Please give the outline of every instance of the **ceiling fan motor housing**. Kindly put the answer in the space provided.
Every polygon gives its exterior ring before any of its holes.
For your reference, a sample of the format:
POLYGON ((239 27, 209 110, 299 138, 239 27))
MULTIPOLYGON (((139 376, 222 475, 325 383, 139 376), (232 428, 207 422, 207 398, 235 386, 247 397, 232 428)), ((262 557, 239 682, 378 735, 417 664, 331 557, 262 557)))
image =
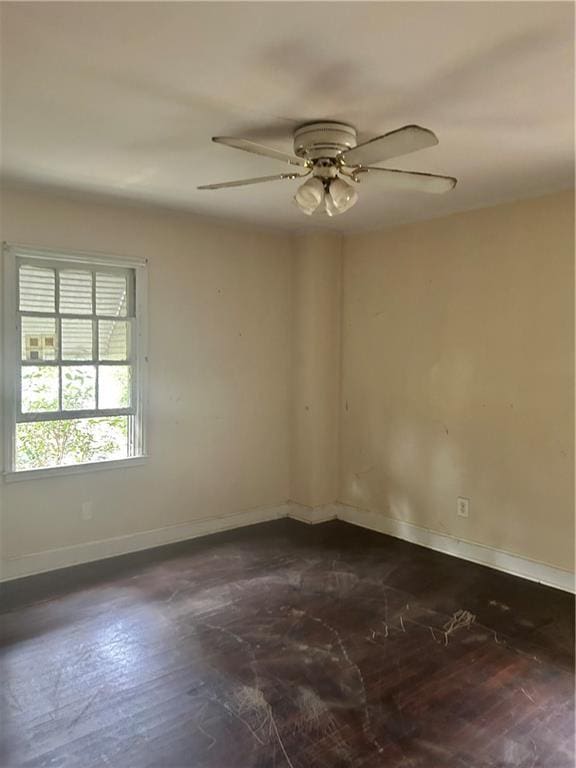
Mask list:
POLYGON ((357 136, 355 127, 343 123, 323 121, 323 122, 307 123, 296 130, 294 134, 294 151, 297 156, 313 161, 322 158, 332 159, 337 157, 340 153, 357 146, 357 136))

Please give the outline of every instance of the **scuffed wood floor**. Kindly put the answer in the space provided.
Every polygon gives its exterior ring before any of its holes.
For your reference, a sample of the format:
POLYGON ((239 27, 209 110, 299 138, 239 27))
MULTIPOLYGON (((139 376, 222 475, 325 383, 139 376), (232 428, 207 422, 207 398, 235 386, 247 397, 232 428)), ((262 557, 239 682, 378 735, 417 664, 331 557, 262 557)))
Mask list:
POLYGON ((568 768, 574 767, 573 598, 569 595, 341 523, 312 527, 292 521, 281 521, 21 581, 5 588, 2 622, 2 766, 61 768, 439 768, 568 768))

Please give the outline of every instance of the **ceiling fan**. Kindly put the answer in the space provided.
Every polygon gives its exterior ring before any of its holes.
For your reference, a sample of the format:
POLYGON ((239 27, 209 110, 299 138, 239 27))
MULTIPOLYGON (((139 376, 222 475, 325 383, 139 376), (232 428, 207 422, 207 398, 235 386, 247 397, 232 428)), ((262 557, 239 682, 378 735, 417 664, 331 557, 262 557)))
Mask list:
POLYGON ((376 167, 371 165, 438 144, 438 139, 432 131, 416 125, 408 125, 361 144, 357 144, 357 132, 353 126, 341 122, 324 121, 307 123, 297 128, 294 134, 294 155, 243 138, 213 137, 214 142, 255 154, 265 156, 296 166, 301 170, 274 175, 199 186, 199 190, 214 190, 280 180, 292 180, 311 176, 296 191, 294 201, 301 211, 309 216, 320 211, 332 216, 346 212, 357 202, 358 196, 354 185, 361 184, 369 179, 378 182, 381 188, 400 189, 434 193, 443 193, 452 190, 457 182, 456 178, 432 174, 376 167))

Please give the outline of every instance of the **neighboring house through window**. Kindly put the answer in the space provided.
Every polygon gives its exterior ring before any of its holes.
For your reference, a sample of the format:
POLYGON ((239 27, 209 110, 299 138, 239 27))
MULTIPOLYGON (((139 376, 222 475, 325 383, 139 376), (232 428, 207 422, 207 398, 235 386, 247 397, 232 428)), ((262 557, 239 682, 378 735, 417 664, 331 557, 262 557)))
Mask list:
POLYGON ((130 459, 144 454, 143 406, 144 398, 146 269, 144 260, 56 252, 14 245, 5 245, 5 374, 6 470, 8 474, 130 459))

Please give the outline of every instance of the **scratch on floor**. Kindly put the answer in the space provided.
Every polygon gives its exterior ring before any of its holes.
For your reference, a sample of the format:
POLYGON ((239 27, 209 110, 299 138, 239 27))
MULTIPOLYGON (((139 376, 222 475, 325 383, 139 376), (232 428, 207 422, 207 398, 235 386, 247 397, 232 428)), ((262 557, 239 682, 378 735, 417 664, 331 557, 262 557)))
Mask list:
POLYGON ((90 698, 86 704, 81 710, 77 716, 70 722, 69 726, 70 728, 76 724, 81 720, 92 704, 104 690, 103 688, 99 688, 90 698))
POLYGON ((501 610, 505 612, 510 611, 510 606, 508 606, 508 605, 495 600, 489 600, 489 605, 493 607, 497 607, 501 610))
POLYGON ((237 641, 237 642, 245 647, 248 647, 252 652, 252 648, 250 643, 239 635, 231 630, 221 626, 206 622, 203 622, 200 624, 210 629, 219 631, 231 637, 237 641))
POLYGON ((60 665, 55 678, 52 690, 52 694, 53 710, 50 714, 51 719, 55 719, 57 717, 60 707, 60 688, 62 680, 62 676, 66 665, 64 663, 60 664, 60 665))
POLYGON ((215 701, 226 709, 227 712, 245 726, 260 745, 264 745, 264 741, 259 737, 253 728, 247 720, 238 713, 235 709, 225 702, 221 702, 216 699, 212 699, 215 701))
MULTIPOLYGON (((281 750, 283 753, 290 768, 294 768, 281 737, 273 712, 271 705, 267 702, 261 689, 255 687, 243 686, 235 692, 238 711, 247 712, 247 717, 251 715, 260 718, 256 729, 261 731, 266 724, 269 724, 270 734, 274 733, 281 750)), ((236 717, 248 727, 254 737, 260 744, 264 744, 251 726, 239 713, 228 708, 236 717)))
POLYGON ((256 687, 243 685, 234 692, 236 708, 239 713, 258 721, 255 730, 261 730, 266 723, 269 713, 270 707, 261 689, 256 687))
POLYGON ((91 645, 86 644, 80 652, 76 659, 76 663, 78 663, 89 657, 93 654, 93 649, 91 645))
POLYGON ((312 616, 308 614, 310 618, 325 627, 335 638, 343 657, 347 662, 356 672, 361 688, 364 713, 364 724, 363 728, 365 733, 372 742, 377 748, 379 752, 383 752, 383 747, 378 740, 373 730, 370 715, 368 709, 368 703, 365 682, 361 671, 359 667, 350 657, 340 634, 337 629, 318 617, 312 616))
POLYGON ((275 732, 278 742, 283 753, 290 768, 295 768, 287 753, 284 744, 282 740, 274 717, 271 708, 270 710, 270 719, 271 725, 275 732))
POLYGON ((522 687, 520 689, 525 696, 534 704, 536 704, 536 703, 533 697, 522 687))
POLYGON ((5 688, 7 697, 11 701, 13 706, 17 708, 21 712, 25 711, 24 710, 10 683, 7 683, 5 688))
POLYGON ((476 620, 476 616, 467 610, 460 609, 454 613, 450 620, 444 624, 443 629, 445 640, 445 645, 448 645, 448 637, 459 629, 467 628, 468 630, 476 620))
POLYGON ((201 720, 206 710, 207 704, 204 704, 201 710, 198 714, 197 721, 195 724, 197 729, 206 737, 211 740, 211 743, 206 751, 208 751, 218 742, 215 738, 205 730, 202 724, 201 720))
POLYGON ((230 629, 206 622, 202 622, 203 626, 219 631, 233 638, 246 649, 251 659, 250 667, 254 676, 254 687, 242 686, 234 693, 236 708, 232 707, 228 704, 217 699, 211 699, 221 706, 248 729, 254 738, 263 746, 264 743, 247 719, 242 716, 241 711, 247 710, 250 715, 259 709, 266 711, 261 713, 263 716, 257 727, 258 731, 262 728, 271 711, 262 691, 259 676, 256 669, 257 659, 251 643, 230 629))
POLYGON ((304 686, 298 686, 298 705, 301 715, 300 720, 297 724, 300 730, 309 731, 316 731, 325 734, 331 732, 336 728, 337 724, 327 705, 321 697, 312 689, 304 686))
POLYGON ((217 740, 210 734, 206 731, 200 723, 196 723, 196 728, 205 736, 212 741, 211 742, 206 751, 209 751, 215 745, 217 740))

